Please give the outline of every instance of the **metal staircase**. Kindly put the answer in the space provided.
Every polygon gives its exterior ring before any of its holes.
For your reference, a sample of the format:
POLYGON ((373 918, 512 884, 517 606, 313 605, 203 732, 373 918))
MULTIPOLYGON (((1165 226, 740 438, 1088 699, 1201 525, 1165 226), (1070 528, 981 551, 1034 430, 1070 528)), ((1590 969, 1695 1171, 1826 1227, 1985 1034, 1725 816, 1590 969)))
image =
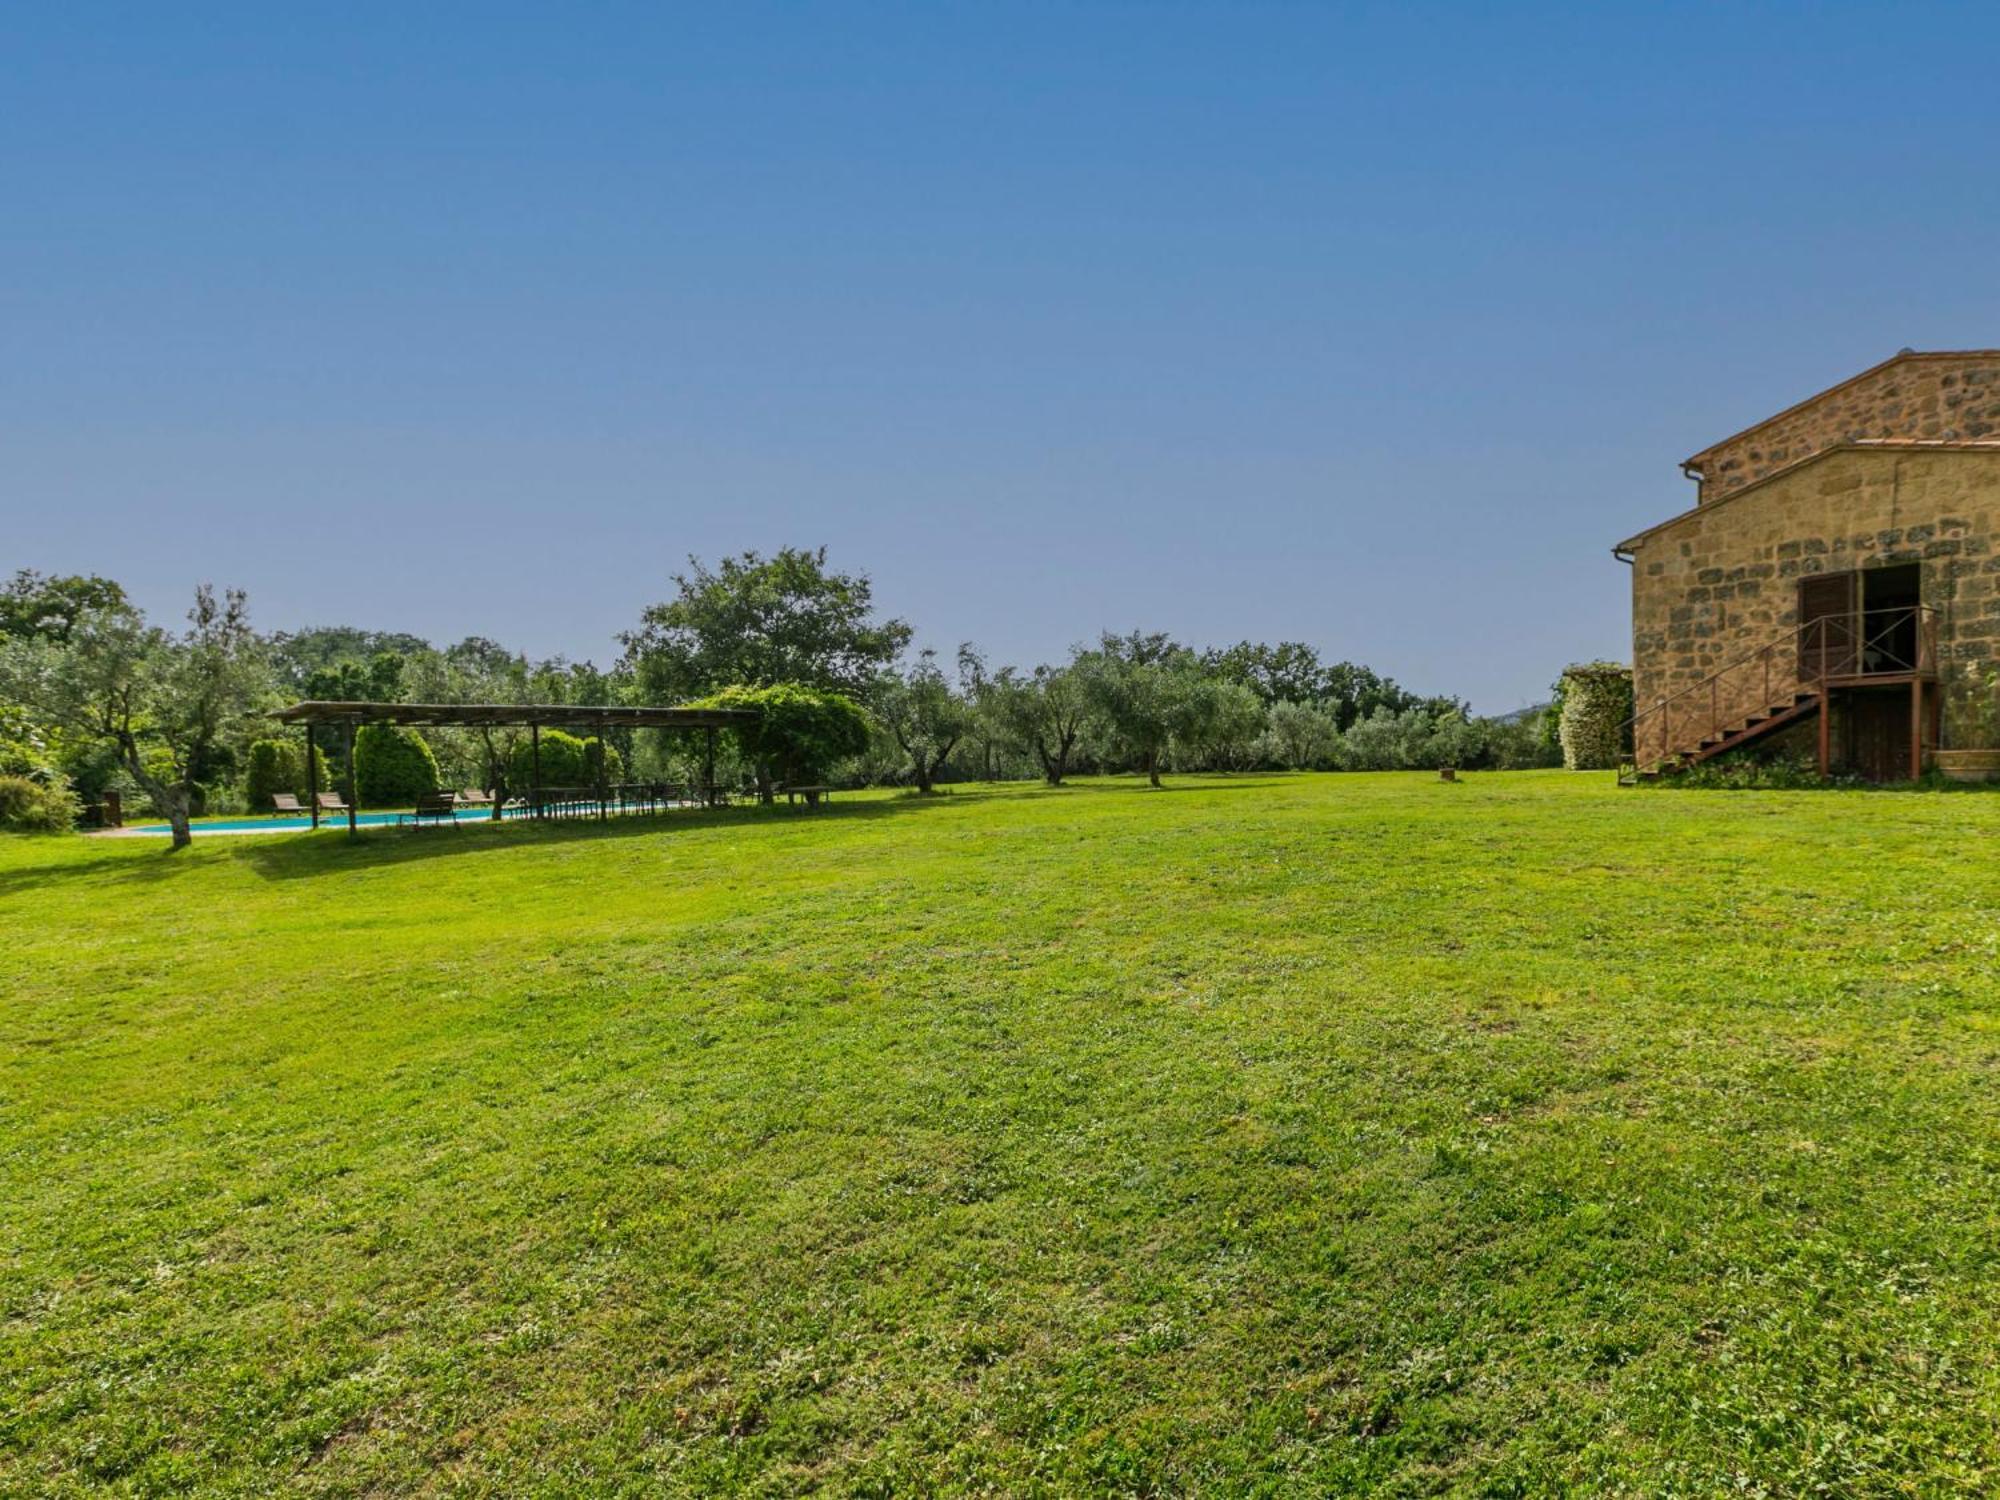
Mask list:
MULTIPOLYGON (((1698 681, 1636 712, 1623 726, 1630 751, 1620 767, 1619 782, 1625 785, 1670 775, 1764 737, 1805 717, 1820 717, 1818 756, 1821 775, 1827 774, 1830 756, 1828 716, 1823 710, 1839 689, 1935 681, 1935 622, 1927 605, 1901 605, 1890 608, 1819 616, 1726 663, 1698 681)), ((1913 714, 1912 766, 1920 762, 1921 713, 1913 714)))

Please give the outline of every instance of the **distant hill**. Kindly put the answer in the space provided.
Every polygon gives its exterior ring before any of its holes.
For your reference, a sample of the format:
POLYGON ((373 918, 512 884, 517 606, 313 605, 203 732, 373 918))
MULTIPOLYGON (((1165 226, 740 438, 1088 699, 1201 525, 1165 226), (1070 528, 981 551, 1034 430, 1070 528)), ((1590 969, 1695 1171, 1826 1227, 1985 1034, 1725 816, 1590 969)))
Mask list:
POLYGON ((1501 723, 1512 723, 1535 719, 1545 714, 1551 706, 1548 701, 1510 712, 1488 716, 1494 721, 1501 723))

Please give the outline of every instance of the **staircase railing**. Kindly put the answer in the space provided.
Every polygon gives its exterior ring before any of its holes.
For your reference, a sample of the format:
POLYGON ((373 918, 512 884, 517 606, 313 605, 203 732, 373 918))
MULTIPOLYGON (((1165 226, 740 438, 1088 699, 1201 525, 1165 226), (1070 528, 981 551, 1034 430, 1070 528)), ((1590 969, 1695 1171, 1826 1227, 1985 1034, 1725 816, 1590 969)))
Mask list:
POLYGON ((1637 711, 1621 728, 1630 750, 1620 778, 1658 771, 1676 759, 1748 726, 1751 720, 1793 707, 1803 693, 1823 697, 1829 685, 1869 677, 1934 673, 1936 658, 1935 617, 1929 605, 1903 605, 1816 617, 1727 662, 1703 678, 1637 711))

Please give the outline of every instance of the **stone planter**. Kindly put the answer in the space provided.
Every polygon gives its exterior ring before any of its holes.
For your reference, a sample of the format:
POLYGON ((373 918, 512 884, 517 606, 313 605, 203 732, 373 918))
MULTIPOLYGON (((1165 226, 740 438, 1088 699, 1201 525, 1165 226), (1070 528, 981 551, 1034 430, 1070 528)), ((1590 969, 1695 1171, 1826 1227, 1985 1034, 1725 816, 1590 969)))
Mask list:
POLYGON ((1932 766, 1947 778, 1955 781, 1974 782, 2000 779, 2000 749, 1962 749, 1958 750, 1937 750, 1932 753, 1932 766))

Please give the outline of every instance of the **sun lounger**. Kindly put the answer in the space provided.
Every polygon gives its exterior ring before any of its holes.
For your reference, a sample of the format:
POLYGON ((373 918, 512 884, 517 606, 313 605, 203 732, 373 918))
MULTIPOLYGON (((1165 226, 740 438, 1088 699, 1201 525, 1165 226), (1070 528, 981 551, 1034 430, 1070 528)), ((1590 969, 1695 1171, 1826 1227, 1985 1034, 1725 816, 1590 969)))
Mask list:
POLYGON ((460 805, 475 806, 491 806, 494 799, 490 791, 474 788, 463 788, 456 793, 456 800, 460 805))
POLYGON ((348 806, 337 792, 321 792, 316 795, 317 806, 322 813, 332 812, 337 813, 344 813, 348 811, 348 806))
POLYGON ((272 815, 305 815, 310 810, 300 802, 296 794, 286 792, 272 793, 273 808, 272 815))

